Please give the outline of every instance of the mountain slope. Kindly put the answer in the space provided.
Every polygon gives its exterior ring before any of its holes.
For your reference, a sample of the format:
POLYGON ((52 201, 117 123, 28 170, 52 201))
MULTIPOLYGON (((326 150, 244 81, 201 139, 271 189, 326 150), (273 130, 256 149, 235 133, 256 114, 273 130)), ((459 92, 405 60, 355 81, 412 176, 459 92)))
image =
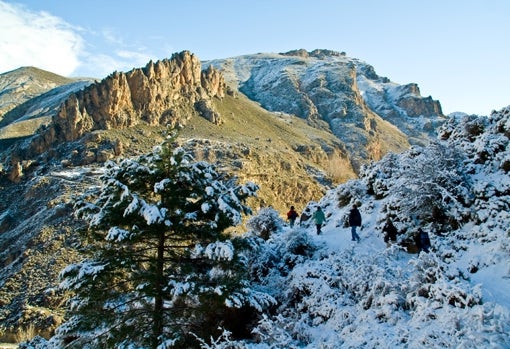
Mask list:
POLYGON ((408 147, 408 139, 413 144, 426 144, 434 132, 434 127, 444 122, 440 104, 430 98, 422 98, 416 85, 412 84, 401 86, 377 75, 371 66, 359 60, 345 56, 345 54, 326 50, 317 50, 310 52, 299 50, 280 54, 263 54, 249 55, 205 62, 204 65, 211 65, 221 70, 227 82, 236 86, 251 99, 260 103, 265 109, 293 114, 319 127, 329 127, 332 133, 345 143, 356 162, 363 163, 368 159, 377 160, 389 151, 402 151, 408 147), (421 118, 421 122, 417 122, 416 118, 421 118))
POLYGON ((441 139, 426 147, 417 147, 398 155, 391 155, 364 168, 359 179, 343 184, 330 191, 319 202, 310 202, 308 208, 312 211, 320 204, 328 218, 321 235, 317 236, 312 222, 306 221, 294 229, 278 224, 279 228, 267 242, 260 243, 258 254, 251 261, 254 288, 268 292, 279 301, 279 306, 261 319, 253 331, 255 338, 249 341, 223 339, 217 346, 255 349, 272 348, 506 348, 510 347, 510 271, 508 267, 510 239, 509 231, 510 183, 509 149, 510 137, 510 107, 486 117, 462 116, 451 120, 438 131, 441 139), (358 203, 363 219, 360 243, 351 242, 346 218, 353 203, 358 203), (428 232, 432 243, 431 252, 416 253, 413 238, 419 227, 428 232), (383 241, 382 227, 387 218, 392 218, 399 231, 397 243, 387 246, 383 241), (421 203, 430 203, 439 210, 423 207, 421 203))
POLYGON ((23 67, 12 71, 0 74, 0 122, 6 113, 19 105, 56 87, 75 82, 75 79, 68 78, 34 67, 23 67))

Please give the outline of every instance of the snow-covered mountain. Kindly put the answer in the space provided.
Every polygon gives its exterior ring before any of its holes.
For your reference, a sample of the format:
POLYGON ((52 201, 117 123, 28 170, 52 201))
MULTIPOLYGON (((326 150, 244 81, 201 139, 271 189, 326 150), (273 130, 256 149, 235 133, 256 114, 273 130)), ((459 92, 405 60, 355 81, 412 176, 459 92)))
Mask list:
MULTIPOLYGON (((391 126, 403 132, 412 144, 426 144, 430 136, 434 136, 435 128, 445 120, 440 103, 431 97, 423 98, 416 84, 399 85, 384 77, 378 76, 372 66, 358 59, 349 57, 342 53, 326 50, 315 50, 311 52, 297 50, 279 54, 255 54, 204 62, 205 66, 212 65, 221 70, 228 82, 236 86, 251 99, 256 101, 269 110, 293 114, 313 122, 319 120, 325 121, 335 135, 348 144, 364 144, 380 140, 381 144, 391 143, 391 137, 396 138, 395 131, 387 129, 391 126)), ((357 155, 367 158, 367 154, 362 152, 357 155)), ((352 146, 350 150, 356 153, 356 146, 352 146)))

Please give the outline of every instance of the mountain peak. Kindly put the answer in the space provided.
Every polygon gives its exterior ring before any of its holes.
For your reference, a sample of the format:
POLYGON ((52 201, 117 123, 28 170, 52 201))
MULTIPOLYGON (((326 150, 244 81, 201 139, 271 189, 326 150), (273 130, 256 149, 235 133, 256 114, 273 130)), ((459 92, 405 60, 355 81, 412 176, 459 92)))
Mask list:
POLYGON ((346 56, 346 52, 339 52, 331 50, 323 49, 316 49, 312 51, 307 51, 304 49, 298 49, 296 50, 292 50, 284 53, 280 53, 281 55, 286 56, 296 56, 305 58, 309 58, 311 57, 321 59, 325 59, 331 57, 339 57, 346 56))
POLYGON ((19 68, 0 74, 0 79, 10 79, 23 77, 27 77, 38 80, 51 82, 57 84, 63 84, 75 81, 75 79, 70 78, 62 76, 52 72, 48 71, 32 66, 24 66, 19 68))

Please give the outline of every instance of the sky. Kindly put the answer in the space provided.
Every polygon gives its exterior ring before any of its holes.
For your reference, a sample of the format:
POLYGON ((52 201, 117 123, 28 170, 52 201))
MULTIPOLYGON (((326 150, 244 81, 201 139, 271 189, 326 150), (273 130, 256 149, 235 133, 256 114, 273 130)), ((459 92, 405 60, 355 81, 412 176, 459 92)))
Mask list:
POLYGON ((472 114, 487 115, 510 104, 510 47, 508 43, 510 32, 510 0, 363 0, 188 0, 184 1, 150 0, 89 0, 85 1, 69 0, 0 0, 0 74, 24 66, 33 66, 65 76, 103 78, 115 71, 125 71, 144 66, 149 62, 171 57, 173 53, 189 50, 203 61, 263 52, 276 53, 299 49, 327 49, 345 53, 350 57, 357 58, 373 66, 377 74, 399 84, 418 83, 422 96, 440 100, 444 114, 460 111, 472 114))

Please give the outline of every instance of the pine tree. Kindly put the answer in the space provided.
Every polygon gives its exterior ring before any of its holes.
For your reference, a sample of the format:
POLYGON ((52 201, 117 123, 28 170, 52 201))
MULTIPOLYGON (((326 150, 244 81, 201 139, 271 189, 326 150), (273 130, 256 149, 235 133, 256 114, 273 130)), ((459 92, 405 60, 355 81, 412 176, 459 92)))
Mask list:
POLYGON ((236 181, 218 173, 212 165, 205 162, 193 162, 189 154, 179 148, 172 150, 166 145, 150 154, 134 160, 125 159, 118 163, 109 162, 103 177, 103 186, 95 202, 78 202, 77 214, 89 221, 88 240, 89 258, 78 264, 68 266, 62 273, 64 287, 74 293, 70 306, 68 321, 58 329, 57 335, 51 340, 69 343, 69 347, 90 348, 142 348, 193 347, 197 345, 196 337, 205 338, 218 334, 218 326, 228 310, 227 305, 241 307, 252 297, 243 285, 244 267, 237 243, 243 240, 231 238, 224 230, 240 223, 244 214, 249 214, 250 210, 245 204, 246 198, 255 194, 258 188, 255 184, 237 185, 236 181))

